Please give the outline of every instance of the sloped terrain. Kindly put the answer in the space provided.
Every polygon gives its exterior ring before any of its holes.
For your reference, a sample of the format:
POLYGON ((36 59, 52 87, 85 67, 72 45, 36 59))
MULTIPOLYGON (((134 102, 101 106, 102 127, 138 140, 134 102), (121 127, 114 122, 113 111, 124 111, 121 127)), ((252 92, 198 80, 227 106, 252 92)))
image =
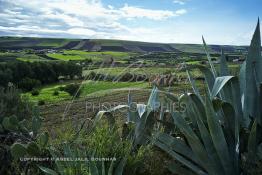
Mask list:
MULTIPOLYGON (((10 50, 18 49, 23 49, 27 48, 34 49, 74 49, 78 50, 99 51, 109 51, 132 52, 182 52, 199 53, 203 53, 204 51, 201 45, 197 44, 174 44, 156 43, 152 43, 133 41, 118 40, 90 39, 67 39, 45 38, 41 38, 19 37, 0 37, 0 49, 12 49, 10 50)), ((227 52, 247 51, 247 47, 243 46, 217 45, 210 45, 210 53, 218 53, 223 48, 227 52)))

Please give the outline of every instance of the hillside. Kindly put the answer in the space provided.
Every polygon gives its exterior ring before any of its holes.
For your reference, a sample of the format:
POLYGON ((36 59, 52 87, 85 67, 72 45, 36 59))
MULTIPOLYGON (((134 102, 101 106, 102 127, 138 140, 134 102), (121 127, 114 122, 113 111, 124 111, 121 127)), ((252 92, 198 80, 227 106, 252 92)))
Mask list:
MULTIPOLYGON (((118 40, 90 39, 67 39, 45 38, 18 37, 0 37, 0 49, 4 50, 7 49, 13 50, 18 49, 69 49, 81 50, 94 51, 109 51, 132 52, 182 52, 199 53, 203 53, 202 45, 198 44, 176 44, 166 43, 168 44, 160 43, 153 43, 133 41, 118 40)), ((230 52, 247 51, 247 47, 243 46, 217 45, 210 45, 210 53, 219 53, 222 47, 226 52, 230 52)))

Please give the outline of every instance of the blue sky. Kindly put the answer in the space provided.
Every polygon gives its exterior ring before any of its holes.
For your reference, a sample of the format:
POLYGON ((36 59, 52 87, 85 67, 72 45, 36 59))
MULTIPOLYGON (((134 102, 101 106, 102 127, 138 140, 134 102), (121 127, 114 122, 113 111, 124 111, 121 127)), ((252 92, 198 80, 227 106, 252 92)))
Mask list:
POLYGON ((226 44, 245 45, 249 44, 254 29, 259 15, 262 19, 262 0, 44 0, 0 0, 0 36, 21 36, 42 37, 87 38, 132 40, 152 42, 175 43, 201 43, 201 37, 203 34, 208 44, 226 44))

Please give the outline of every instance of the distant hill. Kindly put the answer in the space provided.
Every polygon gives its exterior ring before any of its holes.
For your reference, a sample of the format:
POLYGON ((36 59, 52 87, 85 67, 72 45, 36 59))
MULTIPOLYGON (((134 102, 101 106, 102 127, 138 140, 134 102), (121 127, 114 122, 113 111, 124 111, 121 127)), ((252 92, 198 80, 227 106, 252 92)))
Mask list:
MULTIPOLYGON (((0 37, 0 49, 10 49, 12 50, 29 48, 27 49, 73 49, 77 50, 100 51, 111 51, 134 52, 180 52, 201 53, 205 52, 204 51, 201 44, 186 44, 156 43, 140 42, 136 41, 116 40, 94 39, 66 39, 44 38, 20 37, 0 37)), ((217 45, 210 45, 209 48, 211 53, 216 53, 220 52, 222 47, 226 52, 235 52, 242 51, 247 52, 247 47, 243 46, 217 45)))

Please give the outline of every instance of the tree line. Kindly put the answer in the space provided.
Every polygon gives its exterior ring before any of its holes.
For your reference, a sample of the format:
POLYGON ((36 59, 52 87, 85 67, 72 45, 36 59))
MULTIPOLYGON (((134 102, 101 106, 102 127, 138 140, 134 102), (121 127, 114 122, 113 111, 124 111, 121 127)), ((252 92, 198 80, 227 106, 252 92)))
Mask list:
POLYGON ((13 83, 15 85, 20 89, 24 91, 30 91, 38 86, 56 82, 58 82, 60 78, 69 79, 80 78, 82 75, 82 67, 76 63, 71 61, 67 62, 31 62, 33 63, 26 62, 17 61, 13 62, 7 62, 0 65, 0 86, 5 87, 7 86, 9 82, 13 83))

